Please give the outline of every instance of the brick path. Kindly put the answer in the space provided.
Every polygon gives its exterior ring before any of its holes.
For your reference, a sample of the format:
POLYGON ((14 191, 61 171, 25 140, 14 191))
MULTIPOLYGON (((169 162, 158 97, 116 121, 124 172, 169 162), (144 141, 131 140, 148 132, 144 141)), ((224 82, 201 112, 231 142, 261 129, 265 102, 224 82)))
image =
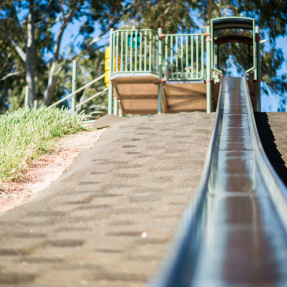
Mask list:
POLYGON ((165 114, 148 117, 133 118, 119 123, 104 133, 99 141, 90 149, 82 153, 77 160, 60 179, 29 203, 0 215, 0 286, 106 286, 129 287, 144 286, 155 273, 164 254, 168 249, 174 233, 184 209, 192 197, 200 177, 215 115, 196 112, 195 113, 165 114))

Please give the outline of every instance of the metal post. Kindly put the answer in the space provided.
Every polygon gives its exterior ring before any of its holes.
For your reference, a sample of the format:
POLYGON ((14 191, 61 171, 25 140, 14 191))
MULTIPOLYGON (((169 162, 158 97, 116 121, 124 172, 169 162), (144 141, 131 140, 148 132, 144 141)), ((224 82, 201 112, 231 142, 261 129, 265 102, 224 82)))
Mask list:
POLYGON ((113 111, 114 115, 118 115, 118 100, 116 96, 114 96, 114 101, 113 106, 114 104, 113 109, 113 111))
POLYGON ((30 90, 29 86, 26 86, 25 91, 25 96, 24 105, 25 109, 29 109, 29 104, 30 90))
POLYGON ((207 62, 206 66, 207 70, 206 89, 206 96, 207 104, 206 111, 207 113, 211 113, 212 104, 211 97, 211 80, 212 82, 211 75, 211 39, 210 34, 211 36, 211 31, 210 26, 207 26, 206 29, 207 36, 206 39, 206 44, 207 62))
POLYGON ((160 81, 158 87, 158 114, 161 114, 162 112, 162 76, 162 56, 163 52, 162 45, 162 30, 160 27, 158 30, 159 38, 158 55, 158 65, 159 79, 160 81))
POLYGON ((112 85, 111 81, 109 81, 108 97, 108 113, 109 115, 112 114, 113 108, 113 83, 112 85))
POLYGON ((220 52, 219 54, 220 49, 220 45, 218 43, 217 48, 217 69, 220 69, 220 63, 219 65, 220 57, 220 52))
POLYGON ((259 26, 257 26, 255 27, 256 41, 256 45, 257 67, 257 93, 256 106, 256 110, 259 112, 261 112, 261 67, 260 50, 260 39, 259 26))
POLYGON ((39 101, 35 100, 33 106, 34 109, 37 109, 38 107, 38 102, 39 101))
POLYGON ((248 68, 250 68, 252 64, 251 61, 252 60, 251 57, 251 46, 252 45, 248 44, 248 68))
MULTIPOLYGON (((111 115, 113 111, 113 85, 110 79, 109 81, 108 98, 108 114, 111 115)), ((110 29, 110 64, 110 77, 113 72, 114 72, 114 68, 113 57, 114 57, 113 52, 114 47, 113 44, 113 29, 110 29)))
MULTIPOLYGON (((77 72, 77 60, 73 60, 72 75, 72 93, 76 91, 77 72)), ((71 107, 72 113, 75 113, 76 110, 75 106, 76 108, 76 95, 73 95, 72 98, 72 102, 71 107)))

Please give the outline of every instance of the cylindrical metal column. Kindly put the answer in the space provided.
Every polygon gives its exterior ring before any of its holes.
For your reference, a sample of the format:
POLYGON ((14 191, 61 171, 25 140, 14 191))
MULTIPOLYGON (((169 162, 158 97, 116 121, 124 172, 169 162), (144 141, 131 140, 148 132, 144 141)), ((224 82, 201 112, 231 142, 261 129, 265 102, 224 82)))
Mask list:
POLYGON ((212 108, 212 104, 211 85, 211 80, 212 82, 211 75, 211 39, 210 34, 211 36, 211 30, 210 26, 207 26, 206 29, 206 36, 207 34, 206 41, 206 53, 207 55, 206 60, 207 58, 206 67, 207 72, 206 87, 206 103, 207 101, 206 111, 207 113, 211 113, 212 108))
POLYGON ((113 99, 114 99, 113 107, 113 111, 114 115, 118 115, 118 100, 116 96, 114 95, 113 99))
POLYGON ((256 106, 256 110, 259 112, 261 112, 261 67, 260 50, 260 37, 259 26, 257 26, 255 27, 256 41, 256 45, 257 67, 257 91, 256 106))
POLYGON ((26 86, 25 91, 25 100, 24 105, 25 109, 29 109, 29 102, 30 90, 29 86, 26 86))
POLYGON ((218 44, 217 47, 217 69, 220 69, 220 44, 218 44))
MULTIPOLYGON (((113 85, 110 79, 109 81, 108 98, 108 113, 109 115, 113 113, 113 85)), ((110 64, 110 77, 113 72, 114 72, 114 68, 113 57, 114 57, 113 52, 114 47, 113 46, 113 29, 110 29, 110 64)))
MULTIPOLYGON (((77 72, 77 60, 73 60, 72 75, 72 93, 76 91, 77 72)), ((72 96, 72 100, 71 107, 72 113, 75 113, 76 107, 75 109, 76 105, 76 95, 74 95, 72 96)))
POLYGON ((158 67, 159 79, 160 81, 158 87, 158 114, 161 114, 162 112, 162 55, 163 51, 162 46, 162 39, 163 33, 162 35, 162 30, 160 27, 158 30, 159 41, 158 42, 158 67))
POLYGON ((113 110, 113 83, 112 85, 111 81, 109 81, 108 97, 108 113, 109 115, 112 114, 113 110))

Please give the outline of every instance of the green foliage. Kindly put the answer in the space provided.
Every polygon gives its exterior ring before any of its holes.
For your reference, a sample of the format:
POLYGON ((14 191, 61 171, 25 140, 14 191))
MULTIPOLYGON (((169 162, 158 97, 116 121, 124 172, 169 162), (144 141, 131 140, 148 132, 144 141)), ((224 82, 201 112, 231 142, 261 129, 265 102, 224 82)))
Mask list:
POLYGON ((136 15, 135 20, 137 21, 139 28, 148 28, 157 30, 158 28, 162 28, 165 33, 169 33, 184 32, 189 31, 195 28, 198 28, 194 20, 192 19, 190 11, 193 5, 191 1, 174 1, 158 0, 156 1, 140 1, 136 3, 138 3, 134 8, 134 10, 139 11, 136 15))
POLYGON ((0 137, 0 183, 8 180, 17 179, 21 171, 26 168, 28 163, 33 159, 44 153, 49 152, 51 147, 55 143, 54 139, 61 136, 78 132, 78 131, 83 130, 82 121, 80 116, 70 116, 65 110, 41 108, 36 110, 34 109, 31 110, 19 109, 12 113, 7 113, 4 115, 0 116, 0 128, 1 132, 0 137))
MULTIPOLYGON (((41 105, 44 93, 45 93, 44 105, 48 105, 52 102, 57 100, 67 92, 67 86, 59 86, 68 83, 67 75, 70 71, 70 66, 71 60, 76 59, 80 60, 90 58, 92 62, 95 56, 103 57, 103 53, 98 53, 99 48, 96 44, 90 45, 93 39, 90 34, 94 32, 96 22, 100 23, 104 35, 112 27, 119 22, 123 14, 127 13, 130 9, 131 4, 127 2, 124 4, 118 0, 102 0, 98 1, 74 0, 59 0, 55 1, 45 0, 24 0, 20 1, 5 1, 0 3, 0 64, 5 67, 0 72, 0 112, 4 112, 7 107, 7 99, 10 99, 10 110, 14 110, 23 104, 22 92, 26 84, 28 68, 30 72, 28 77, 32 78, 31 67, 27 68, 25 60, 19 54, 19 49, 27 54, 27 49, 29 40, 28 25, 30 14, 33 19, 31 25, 34 32, 33 57, 32 56, 36 95, 35 96, 41 105), (64 31, 71 23, 79 23, 79 31, 76 30, 71 36, 70 42, 66 46, 64 52, 59 52, 59 49, 64 31)), ((103 68, 96 70, 101 73, 95 75, 98 76, 104 72, 103 68)), ((92 72, 89 77, 96 74, 92 72)))

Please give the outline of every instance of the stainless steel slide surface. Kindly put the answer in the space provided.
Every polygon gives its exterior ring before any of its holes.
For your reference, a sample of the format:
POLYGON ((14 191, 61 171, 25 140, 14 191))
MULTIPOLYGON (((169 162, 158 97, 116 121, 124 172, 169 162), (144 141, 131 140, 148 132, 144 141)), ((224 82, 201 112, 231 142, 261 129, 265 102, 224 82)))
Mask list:
POLYGON ((213 136, 210 145, 203 174, 197 196, 185 214, 173 253, 169 257, 163 270, 153 283, 152 286, 179 286, 211 287, 238 286, 242 287, 257 286, 287 286, 287 243, 286 228, 287 216, 286 207, 287 195, 286 188, 272 169, 265 155, 258 136, 252 110, 248 88, 245 78, 224 78, 222 84, 213 136))

